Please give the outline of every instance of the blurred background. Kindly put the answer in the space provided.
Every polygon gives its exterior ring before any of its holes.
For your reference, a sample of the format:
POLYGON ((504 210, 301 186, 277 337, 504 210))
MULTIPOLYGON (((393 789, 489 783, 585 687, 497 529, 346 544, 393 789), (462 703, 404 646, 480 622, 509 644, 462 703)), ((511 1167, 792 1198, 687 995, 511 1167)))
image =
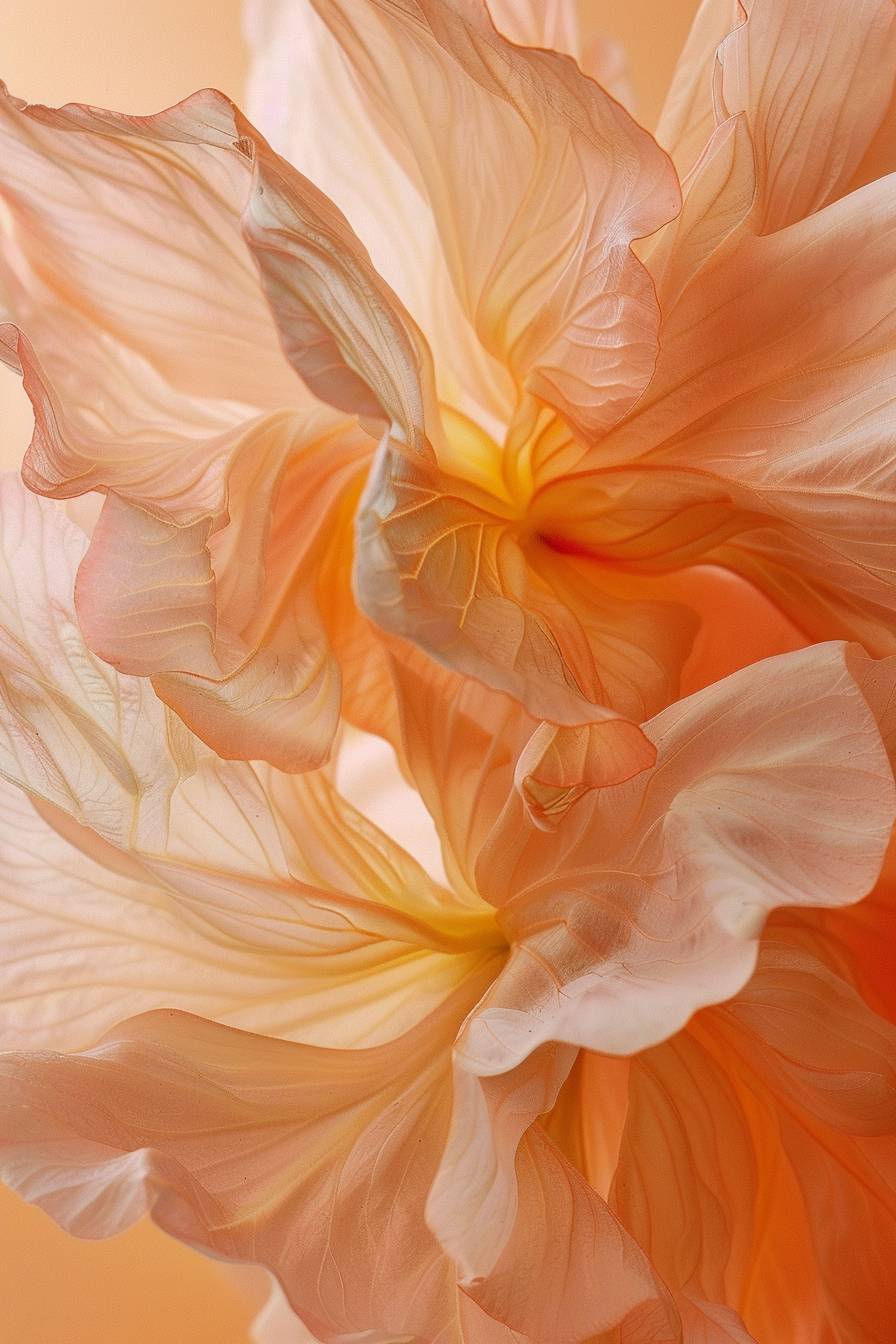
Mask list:
MULTIPOLYGON (((146 1223, 111 1241, 91 1243, 67 1237, 44 1215, 0 1187, 0 1339, 9 1344, 247 1344, 259 1285, 170 1240, 146 1223)), ((240 102, 247 71, 238 0, 5 0, 0 4, 0 76, 14 94, 36 103, 86 102, 134 113, 151 113, 204 86, 216 86, 240 102)), ((639 119, 652 128, 698 0, 580 0, 584 10, 627 47, 639 119)), ((0 367, 0 464, 17 465, 30 437, 31 413, 16 379, 0 367)))

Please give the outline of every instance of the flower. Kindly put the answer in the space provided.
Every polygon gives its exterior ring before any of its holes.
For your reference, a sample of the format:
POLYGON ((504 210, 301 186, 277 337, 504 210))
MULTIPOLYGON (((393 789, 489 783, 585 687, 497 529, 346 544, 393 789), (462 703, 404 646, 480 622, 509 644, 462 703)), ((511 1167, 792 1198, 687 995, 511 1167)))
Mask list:
MULTIPOLYGON (((679 1240, 669 1171, 650 1176, 654 1124, 664 1123, 654 1080, 663 1070, 693 1108, 691 1055, 719 1092, 748 1085, 754 1070, 777 1106, 803 1108, 811 1133, 877 1134, 892 1108, 887 1025, 826 964, 810 915, 857 901, 875 884, 896 811, 896 794, 884 739, 893 736, 893 669, 844 644, 821 645, 743 670, 646 723, 656 766, 585 801, 548 834, 529 820, 513 783, 516 749, 529 731, 516 705, 482 688, 424 676, 395 660, 403 760, 439 831, 449 880, 439 883, 340 796, 329 769, 291 777, 247 762, 224 762, 189 737, 144 680, 117 675, 87 650, 78 633, 72 594, 85 541, 57 509, 6 476, 0 490, 3 578, 0 628, 3 909, 9 952, 0 973, 2 1034, 28 1048, 0 1057, 0 1167, 6 1180, 80 1236, 111 1235, 150 1208, 159 1225, 188 1242, 274 1269, 300 1319, 324 1342, 353 1338, 490 1341, 496 1328, 559 1344, 601 1336, 662 1341, 732 1323, 750 1295, 751 1255, 732 1259, 732 1288, 719 1287, 728 1249, 750 1234, 738 1203, 752 1188, 735 1182, 718 1241, 704 1256, 679 1240), (759 946, 766 914, 782 905, 791 912, 759 946), (817 1012, 830 1024, 820 1039, 808 1030, 817 1012)), ((742 1116, 713 1103, 714 1137, 749 1148, 742 1116)), ((854 1172, 833 1166, 839 1197, 855 1200, 854 1172)))
MULTIPOLYGON (((154 119, 3 103, 8 309, 28 336, 7 338, 34 400, 38 428, 24 468, 31 487, 63 497, 95 487, 108 498, 79 582, 79 617, 93 649, 126 672, 146 676, 193 730, 227 757, 264 757, 289 770, 321 764, 341 706, 352 722, 375 727, 384 698, 380 652, 348 594, 352 519, 373 446, 349 416, 384 434, 358 510, 354 587, 366 616, 459 671, 518 697, 535 719, 582 731, 559 737, 557 750, 589 765, 584 787, 628 776, 650 762, 649 747, 634 725, 718 674, 716 650, 727 647, 728 667, 817 638, 858 638, 877 655, 892 651, 888 452, 878 424, 890 401, 889 188, 882 177, 845 196, 885 109, 894 63, 891 0, 868 0, 845 47, 828 43, 844 0, 826 0, 800 67, 779 59, 800 34, 800 6, 758 0, 732 16, 719 4, 702 8, 659 131, 678 166, 611 96, 560 53, 514 45, 498 35, 482 0, 285 1, 252 7, 259 52, 254 99, 284 143, 347 211, 376 265, 331 202, 270 149, 227 100, 207 92, 154 119), (742 626, 757 619, 770 629, 768 647, 752 648, 742 626), (288 80, 296 60, 318 78, 288 80), (462 123, 464 135, 439 137, 438 128, 462 123), (778 127, 781 105, 803 109, 778 127)), ((586 49, 567 5, 512 7, 511 35, 586 49)))
POLYGON ((285 158, 224 95, 207 91, 149 119, 75 106, 52 110, 0 95, 2 351, 22 376, 36 414, 23 480, 0 483, 0 890, 10 952, 0 963, 0 1171, 78 1235, 109 1235, 144 1212, 189 1244, 273 1270, 296 1317, 327 1344, 720 1344, 781 1336, 798 1344, 889 1344, 896 1318, 886 1273, 894 1246, 894 1008, 889 978, 896 714, 891 527, 892 190, 884 125, 896 71, 896 17, 890 0, 819 0, 810 26, 797 0, 703 4, 655 137, 633 119, 616 51, 587 33, 568 4, 429 0, 253 0, 254 110, 285 158), (426 807, 442 850, 423 864, 349 802, 340 787, 360 727, 390 743, 404 779, 388 808, 426 807), (93 490, 106 497, 89 540, 55 503, 93 490), (843 1256, 833 1228, 873 1228, 873 1253, 843 1256))

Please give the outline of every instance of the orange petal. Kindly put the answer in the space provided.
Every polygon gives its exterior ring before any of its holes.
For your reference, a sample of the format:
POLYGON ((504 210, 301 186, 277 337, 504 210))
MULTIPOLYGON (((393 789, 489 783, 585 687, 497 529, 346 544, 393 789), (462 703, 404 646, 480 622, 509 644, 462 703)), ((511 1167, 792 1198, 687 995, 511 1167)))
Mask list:
MULTIPOLYGON (((887 504, 892 495, 892 454, 883 425, 893 401, 893 308, 889 296, 894 218, 890 186, 881 181, 825 208, 810 218, 768 237, 745 236, 730 257, 712 271, 712 285, 691 284, 669 317, 657 376, 641 412, 609 439, 578 484, 582 496, 597 495, 618 471, 624 483, 640 473, 642 497, 650 485, 657 503, 654 526, 661 564, 687 563, 697 539, 684 523, 679 534, 673 503, 685 520, 703 521, 702 559, 734 569, 766 592, 809 638, 856 637, 875 654, 892 653, 893 566, 887 504)), ((612 546, 625 556, 625 513, 615 534, 612 510, 607 524, 592 509, 591 539, 599 548, 608 527, 612 546)), ((633 555, 651 559, 632 526, 633 555)))
POLYGON ((895 814, 892 773, 875 718, 845 662, 844 646, 832 643, 757 664, 680 703, 645 726, 657 749, 657 764, 627 783, 601 790, 571 812, 551 837, 526 825, 521 806, 507 808, 479 856, 477 875, 480 892, 500 907, 500 922, 513 948, 509 963, 463 1030, 464 1054, 470 1068, 486 1076, 511 1067, 547 1040, 566 1041, 611 1053, 629 1053, 671 1035, 701 1006, 729 998, 750 978, 765 917, 777 905, 838 906, 857 901, 870 890, 880 870, 895 814))
MULTIPOLYGON (((776 941, 763 950, 756 976, 716 1017, 724 1026, 724 1047, 736 1051, 753 1084, 766 1087, 779 1110, 781 1142, 806 1209, 807 1234, 818 1270, 818 1294, 831 1327, 883 1344, 896 1326, 896 1295, 892 1292, 890 1268, 896 1246, 896 1078, 893 1066, 896 1027, 873 1014, 850 987, 804 950, 776 941), (867 1228, 868 1236, 861 1255, 844 1255, 831 1226, 867 1228)), ((768 1319, 775 1305, 762 1299, 761 1280, 756 1286, 754 1311, 768 1319)))
POLYGON ((656 753, 654 746, 634 724, 618 720, 582 728, 560 728, 546 723, 539 726, 517 759, 514 784, 523 797, 530 819, 542 829, 553 830, 572 805, 592 789, 621 783, 654 764, 656 753))

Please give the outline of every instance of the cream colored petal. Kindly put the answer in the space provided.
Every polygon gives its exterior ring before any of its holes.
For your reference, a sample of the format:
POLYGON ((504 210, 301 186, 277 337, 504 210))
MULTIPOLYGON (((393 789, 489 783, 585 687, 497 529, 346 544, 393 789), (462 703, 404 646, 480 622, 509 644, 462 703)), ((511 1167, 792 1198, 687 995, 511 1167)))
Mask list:
POLYGON ((5 475, 0 482, 0 567, 0 665, 2 669, 2 730, 0 734, 0 774, 63 809, 117 846, 164 844, 171 797, 180 779, 196 768, 196 753, 188 734, 156 698, 147 682, 121 678, 87 651, 74 614, 73 573, 86 548, 86 539, 58 508, 28 492, 16 476, 5 475))

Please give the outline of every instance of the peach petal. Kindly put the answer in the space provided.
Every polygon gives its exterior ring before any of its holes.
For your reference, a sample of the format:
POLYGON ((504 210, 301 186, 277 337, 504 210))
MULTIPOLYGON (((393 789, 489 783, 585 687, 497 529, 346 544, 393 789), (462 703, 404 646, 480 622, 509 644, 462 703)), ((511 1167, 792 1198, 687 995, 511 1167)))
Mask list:
POLYGON ((772 232, 807 216, 845 192, 886 113, 896 72, 896 22, 890 0, 822 0, 812 6, 811 18, 799 0, 724 0, 703 0, 673 81, 658 129, 659 142, 668 146, 683 176, 693 167, 717 125, 743 112, 755 152, 759 194, 756 223, 761 232, 772 232))
POLYGON ((896 21, 891 0, 824 0, 813 5, 810 24, 801 5, 794 3, 777 4, 766 0, 740 0, 744 20, 720 46, 714 77, 714 94, 720 119, 744 110, 755 149, 761 198, 757 223, 762 232, 772 232, 809 215, 844 192, 888 105, 896 72, 896 21))
POLYGON ((521 701, 531 716, 570 726, 625 717, 641 720, 665 704, 675 695, 679 671, 688 655, 697 623, 684 606, 645 597, 638 581, 584 559, 559 553, 548 540, 531 536, 513 511, 478 488, 383 443, 359 507, 355 586, 361 608, 388 633, 413 641, 441 662, 521 701))
POLYGON ((560 728, 546 723, 539 726, 518 757, 515 773, 515 785, 524 800, 529 818, 542 829, 553 830, 574 804, 590 790, 620 783, 654 765, 657 750, 637 726, 620 720, 581 728, 560 728))
POLYGON ((111 1235, 148 1207, 162 1228, 222 1256, 263 1263, 275 1271, 296 1311, 323 1344, 335 1344, 365 1331, 383 1339, 403 1333, 432 1340, 452 1339, 456 1307, 453 1269, 422 1224, 422 1206, 449 1119, 448 1046, 466 993, 393 1045, 365 1051, 329 1051, 253 1036, 182 1014, 157 1013, 130 1020, 85 1055, 5 1055, 0 1063, 5 1083, 0 1111, 0 1162, 6 1180, 78 1235, 111 1235))
POLYGON ((894 817, 893 776, 876 721, 846 662, 844 646, 831 643, 755 665, 680 703, 645 726, 657 749, 657 764, 625 784, 602 790, 571 812, 552 837, 525 825, 521 805, 506 808, 479 856, 478 889, 500 908, 500 922, 512 945, 511 960, 463 1030, 463 1054, 468 1068, 485 1076, 511 1067, 547 1040, 566 1041, 611 1053, 629 1053, 669 1036, 700 1006, 728 998, 750 978, 765 917, 778 905, 839 906, 857 901, 871 889, 882 864, 894 817))
POLYGON ((511 369, 519 385, 556 408, 586 441, 605 430, 632 406, 649 378, 656 356, 657 314, 653 290, 629 246, 673 216, 678 206, 678 185, 667 159, 621 107, 562 54, 510 45, 496 33, 483 0, 402 0, 401 5, 314 0, 315 7, 340 41, 386 139, 432 207, 458 295, 485 348, 511 369), (483 150, 472 162, 462 141, 442 143, 434 154, 430 126, 456 123, 460 116, 483 150), (478 203, 474 214, 457 208, 461 201, 478 203), (406 107, 421 106, 422 116, 407 117, 406 107))

